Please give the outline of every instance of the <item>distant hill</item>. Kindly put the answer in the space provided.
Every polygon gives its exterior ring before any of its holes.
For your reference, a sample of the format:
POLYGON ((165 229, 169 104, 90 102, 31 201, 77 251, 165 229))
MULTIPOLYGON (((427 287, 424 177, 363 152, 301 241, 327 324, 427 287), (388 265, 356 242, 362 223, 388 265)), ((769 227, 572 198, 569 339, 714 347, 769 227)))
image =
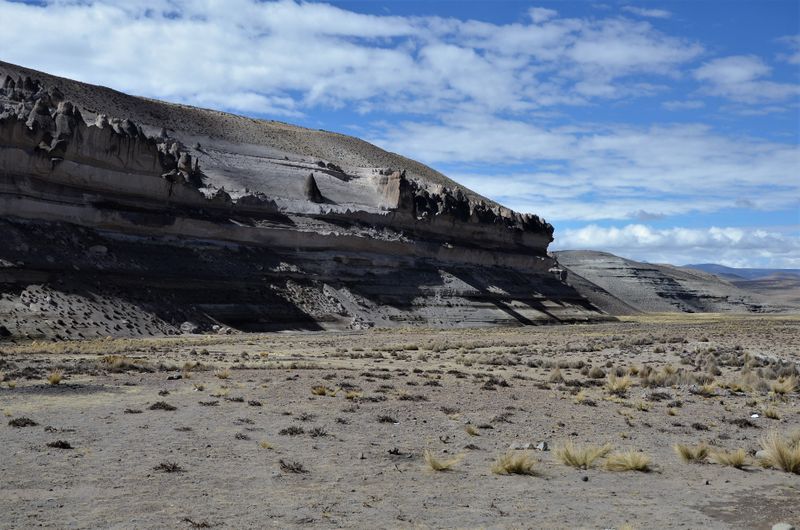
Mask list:
MULTIPOLYGON (((772 312, 793 309, 794 298, 773 298, 775 291, 765 284, 760 291, 743 287, 716 274, 693 268, 638 262, 604 252, 576 250, 554 252, 560 267, 567 270, 567 283, 598 307, 611 314, 618 315, 653 312, 772 312)), ((749 285, 749 280, 739 276, 739 280, 749 285)))
POLYGON ((778 275, 782 277, 793 277, 800 278, 800 269, 773 269, 751 268, 737 268, 729 267, 717 264, 690 264, 683 267, 698 270, 714 274, 728 280, 754 280, 778 275))

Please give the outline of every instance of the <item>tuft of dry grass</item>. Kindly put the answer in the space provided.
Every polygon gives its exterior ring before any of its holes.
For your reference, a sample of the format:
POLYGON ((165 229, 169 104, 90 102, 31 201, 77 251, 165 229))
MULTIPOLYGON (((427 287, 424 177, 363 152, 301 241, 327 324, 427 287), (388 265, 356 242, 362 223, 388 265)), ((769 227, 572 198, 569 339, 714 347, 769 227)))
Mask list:
POLYGON ((349 391, 345 394, 345 398, 349 400, 356 400, 360 399, 363 395, 361 392, 355 391, 349 391))
POLYGON ((322 396, 336 396, 336 391, 327 387, 323 385, 313 386, 311 391, 313 395, 322 396))
POLYGON ((771 407, 764 410, 763 415, 769 419, 780 420, 780 416, 778 411, 775 408, 771 407))
POLYGON ((259 443, 259 447, 263 449, 270 450, 274 449, 274 445, 265 440, 263 440, 259 443))
POLYGON ((606 458, 605 465, 606 470, 617 472, 631 471, 648 472, 652 470, 651 465, 651 458, 647 455, 641 452, 633 450, 613 453, 606 458))
POLYGON ((467 424, 465 427, 465 431, 471 436, 480 436, 480 432, 479 431, 475 426, 471 424, 467 424))
POLYGON ((222 387, 217 390, 209 395, 216 398, 221 398, 225 397, 229 395, 230 391, 228 388, 224 388, 222 387))
POLYGON ((526 452, 520 452, 511 450, 502 455, 497 458, 491 469, 493 473, 503 475, 517 474, 522 475, 537 475, 535 468, 537 461, 526 452))
POLYGON ((47 380, 50 385, 58 385, 63 379, 63 372, 60 370, 55 370, 48 375, 47 380))
POLYGON ((795 439, 791 436, 784 438, 774 431, 761 438, 760 442, 765 456, 761 460, 761 464, 765 467, 769 467, 782 470, 791 473, 800 474, 800 434, 795 439))
POLYGON ((589 445, 577 445, 570 441, 568 441, 555 449, 554 454, 558 460, 564 464, 580 469, 586 469, 591 468, 595 461, 606 456, 611 452, 612 447, 609 443, 601 446, 589 445))
POLYGON ((562 383, 564 382, 564 378, 560 370, 561 369, 556 368, 550 375, 548 379, 548 382, 553 383, 562 383))
POLYGON ((748 460, 746 451, 743 448, 731 451, 722 450, 716 451, 711 451, 710 456, 711 460, 718 464, 733 467, 737 469, 741 469, 746 465, 748 460))
POLYGON ((231 372, 229 368, 225 368, 215 372, 215 376, 220 379, 226 380, 226 379, 230 378, 231 372))
POLYGON ((798 381, 796 376, 791 376, 789 377, 780 379, 771 383, 770 386, 771 391, 776 395, 784 396, 785 395, 793 392, 797 389, 798 385, 798 381))
POLYGON ((430 469, 436 471, 446 471, 450 470, 463 459, 464 455, 463 454, 457 455, 454 457, 446 459, 437 459, 427 448, 424 452, 424 460, 430 469))
POLYGON ((608 377, 605 385, 608 392, 619 397, 625 397, 631 384, 631 379, 627 375, 623 377, 618 377, 611 373, 608 377))
POLYGON ((675 444, 673 448, 676 454, 686 463, 700 462, 705 460, 709 453, 709 447, 704 443, 694 446, 689 446, 681 444, 675 444))

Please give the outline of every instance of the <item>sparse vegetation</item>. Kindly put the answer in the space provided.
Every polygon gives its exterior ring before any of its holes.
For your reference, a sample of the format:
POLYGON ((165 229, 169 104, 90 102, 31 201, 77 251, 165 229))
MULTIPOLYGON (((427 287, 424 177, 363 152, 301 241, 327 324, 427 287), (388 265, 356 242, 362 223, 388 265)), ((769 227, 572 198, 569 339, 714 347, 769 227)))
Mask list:
POLYGON ((709 453, 709 448, 705 443, 693 446, 691 446, 680 444, 675 444, 673 448, 676 454, 686 463, 696 463, 704 461, 707 457, 709 453))
POLYGON ((60 384, 63 379, 63 371, 59 370, 55 370, 48 375, 47 380, 49 384, 54 386, 60 384))
POLYGON ((177 410, 177 407, 163 401, 159 401, 151 405, 148 409, 151 410, 157 410, 172 411, 177 410))
POLYGON ((605 469, 616 472, 632 471, 647 472, 651 471, 651 458, 647 455, 641 452, 633 450, 627 450, 629 451, 611 453, 606 457, 605 464, 605 469))
POLYGON ((800 431, 794 436, 783 437, 774 431, 761 438, 760 442, 764 456, 760 461, 763 466, 782 470, 791 473, 800 474, 800 431))
POLYGON ((621 397, 625 397, 631 384, 631 380, 628 376, 620 377, 612 374, 607 377, 606 388, 609 393, 621 397))
POLYGON ((610 453, 612 449, 611 444, 606 444, 601 446, 591 445, 581 445, 575 444, 571 441, 568 441, 555 449, 554 454, 557 459, 564 464, 580 469, 587 469, 593 466, 596 461, 604 457, 610 453))
POLYGON ((798 380, 796 376, 792 375, 793 376, 778 379, 770 384, 770 389, 775 395, 784 396, 793 392, 797 389, 798 384, 798 380))
POLYGON ((309 472, 306 469, 301 463, 297 462, 290 462, 280 459, 279 464, 281 470, 285 472, 299 474, 304 474, 309 472))
POLYGON ((335 390, 329 388, 323 385, 319 385, 313 387, 311 391, 313 395, 320 396, 335 396, 336 394, 335 390))
POLYGON ((748 459, 746 451, 740 448, 740 449, 730 451, 722 450, 711 451, 709 456, 712 461, 721 465, 733 467, 737 469, 742 469, 747 463, 748 459))
POLYGON ((177 473, 186 471, 178 464, 174 462, 163 462, 153 468, 156 471, 160 471, 166 473, 177 473))
POLYGON ((503 475, 515 474, 526 475, 537 475, 535 468, 537 463, 535 459, 531 457, 529 453, 516 451, 512 450, 498 457, 494 463, 491 469, 493 473, 503 475))
POLYGON ((278 434, 283 435, 295 436, 304 434, 305 430, 301 427, 295 426, 290 426, 280 430, 278 434))
POLYGON ((453 457, 440 459, 434 456, 432 452, 426 449, 423 454, 424 460, 427 465, 431 470, 438 471, 446 471, 450 470, 463 459, 463 455, 457 455, 453 457))
POLYGON ((36 426, 39 424, 32 419, 25 417, 19 417, 13 419, 8 422, 8 425, 12 427, 19 428, 36 426))

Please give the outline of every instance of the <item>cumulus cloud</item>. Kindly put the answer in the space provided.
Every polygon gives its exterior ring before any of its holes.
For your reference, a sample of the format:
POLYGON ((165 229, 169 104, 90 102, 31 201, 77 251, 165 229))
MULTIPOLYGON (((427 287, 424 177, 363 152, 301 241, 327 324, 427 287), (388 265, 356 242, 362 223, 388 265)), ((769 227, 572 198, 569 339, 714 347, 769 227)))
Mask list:
POLYGON ((665 19, 671 17, 671 12, 662 9, 644 8, 633 6, 624 6, 622 10, 631 13, 638 16, 644 17, 665 19))
POLYGON ((780 101, 800 96, 800 84, 780 83, 762 79, 770 74, 771 68, 760 58, 753 55, 740 55, 714 59, 705 63, 694 71, 694 77, 699 81, 704 82, 708 93, 744 103, 757 103, 775 101, 780 101))
POLYGON ((285 1, 232 0, 224 2, 194 2, 187 0, 144 0, 136 3, 120 0, 46 0, 36 5, 0 0, 5 42, 18 43, 4 49, 4 60, 138 94, 189 103, 194 102, 218 106, 227 100, 226 109, 265 113, 296 114, 317 106, 359 105, 365 112, 375 108, 426 114, 476 107, 488 112, 518 111, 556 104, 584 104, 589 100, 630 96, 628 77, 644 73, 666 75, 703 51, 698 44, 663 34, 646 23, 617 19, 562 18, 553 9, 530 8, 530 23, 499 24, 435 17, 370 16, 326 4, 285 1))
POLYGON ((605 227, 590 225, 581 228, 564 230, 556 233, 555 247, 562 250, 573 249, 592 249, 603 250, 626 257, 653 262, 679 264, 705 262, 712 262, 734 267, 761 267, 800 268, 800 235, 780 231, 755 228, 727 227, 713 227, 700 229, 677 227, 659 229, 640 224, 630 224, 619 227, 605 227))

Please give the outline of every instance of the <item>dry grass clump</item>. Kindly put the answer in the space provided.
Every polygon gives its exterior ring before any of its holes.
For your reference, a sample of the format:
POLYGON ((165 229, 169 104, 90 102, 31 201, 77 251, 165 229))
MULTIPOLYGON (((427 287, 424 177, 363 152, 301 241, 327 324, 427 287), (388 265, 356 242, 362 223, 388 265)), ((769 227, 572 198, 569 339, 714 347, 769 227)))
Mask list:
POLYGON ((780 416, 778 411, 774 408, 770 407, 770 408, 765 409, 763 415, 769 419, 780 420, 780 416))
POLYGON ((696 463, 705 460, 709 453, 709 447, 704 443, 694 446, 689 446, 681 444, 675 444, 673 448, 677 455, 686 463, 696 463))
POLYGON ((633 471, 648 472, 652 470, 651 465, 651 458, 647 455, 641 452, 633 450, 628 451, 613 453, 606 458, 605 467, 607 470, 616 472, 633 471))
POLYGON ((591 369, 588 373, 588 377, 592 379, 601 379, 605 377, 606 373, 601 367, 597 366, 592 368, 591 369))
POLYGON ((437 459, 427 448, 424 452, 424 460, 430 469, 436 471, 447 471, 451 469, 463 459, 464 455, 457 455, 454 457, 447 459, 437 459))
POLYGON ((578 445, 574 444, 570 441, 568 441, 555 449, 554 453, 557 459, 564 464, 580 469, 586 469, 591 468, 595 461, 606 456, 611 452, 612 447, 609 443, 601 446, 589 445, 578 445))
POLYGON ((47 380, 50 385, 58 385, 63 379, 63 372, 60 370, 55 370, 48 375, 47 380))
POLYGON ((797 389, 798 381, 796 376, 792 375, 792 376, 774 381, 770 384, 770 389, 774 394, 782 396, 793 392, 797 389))
POLYGON ((270 450, 274 449, 274 445, 269 442, 265 440, 263 440, 259 443, 259 447, 266 450, 270 450))
POLYGON ((323 385, 313 386, 311 391, 313 395, 322 396, 335 396, 336 391, 327 387, 323 385))
POLYGON ((468 424, 465 427, 465 431, 471 436, 480 436, 480 432, 478 430, 474 425, 468 424))
POLYGON ((760 439, 764 457, 760 460, 763 466, 782 470, 791 473, 800 474, 800 430, 785 438, 773 431, 760 439))
POLYGON ((561 369, 556 368, 550 375, 548 379, 548 382, 553 383, 562 383, 564 382, 564 378, 560 370, 561 369))
POLYGON ((612 374, 607 377, 606 388, 609 393, 616 395, 623 398, 627 393, 627 391, 631 384, 631 379, 627 375, 623 377, 618 377, 612 374))
POLYGON ((231 374, 231 372, 229 368, 225 368, 215 372, 215 374, 214 374, 217 378, 225 380, 229 378, 231 374))
POLYGON ((536 475, 537 473, 534 468, 537 462, 528 452, 518 452, 512 450, 498 457, 493 465, 491 469, 493 473, 503 475, 517 474, 524 475, 536 475))
POLYGON ((357 400, 364 396, 361 392, 356 391, 349 391, 345 394, 345 398, 349 400, 357 400))
POLYGON ((109 354, 101 357, 98 362, 101 367, 111 372, 119 373, 129 371, 147 371, 148 369, 142 361, 138 361, 130 358, 125 355, 115 354, 109 354))
POLYGON ((731 451, 722 450, 716 451, 711 451, 710 456, 711 460, 718 464, 733 467, 737 469, 742 469, 747 463, 747 453, 743 448, 731 451))

